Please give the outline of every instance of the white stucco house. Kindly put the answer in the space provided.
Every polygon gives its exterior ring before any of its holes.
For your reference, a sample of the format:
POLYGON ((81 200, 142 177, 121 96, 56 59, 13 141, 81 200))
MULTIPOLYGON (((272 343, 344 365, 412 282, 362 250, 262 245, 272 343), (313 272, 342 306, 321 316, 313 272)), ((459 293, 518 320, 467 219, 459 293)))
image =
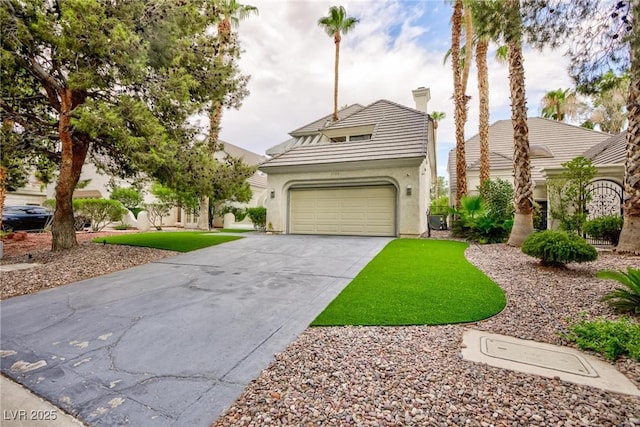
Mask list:
POLYGON ((339 111, 339 120, 335 121, 328 115, 290 132, 290 139, 267 150, 267 154, 274 156, 258 168, 267 174, 267 229, 275 233, 417 237, 426 231, 426 212, 429 201, 429 190, 436 173, 436 165, 433 121, 426 112, 430 94, 429 88, 419 88, 413 91, 416 109, 386 100, 379 100, 367 106, 355 104, 339 111))
MULTIPOLYGON (((598 175, 594 181, 607 180, 621 185, 624 167, 624 136, 620 135, 613 136, 609 134, 540 117, 529 117, 527 121, 529 130, 531 173, 534 186, 533 196, 535 201, 541 205, 543 212, 547 213, 549 204, 547 188, 547 180, 562 173, 562 164, 580 156, 591 159, 598 170, 598 175)), ((489 127, 490 166, 492 179, 500 178, 513 184, 513 130, 511 120, 499 120, 489 127)), ((470 194, 476 194, 479 183, 479 134, 466 140, 467 187, 470 194)), ((450 190, 450 200, 454 201, 456 192, 456 174, 455 149, 449 152, 448 167, 450 190)))

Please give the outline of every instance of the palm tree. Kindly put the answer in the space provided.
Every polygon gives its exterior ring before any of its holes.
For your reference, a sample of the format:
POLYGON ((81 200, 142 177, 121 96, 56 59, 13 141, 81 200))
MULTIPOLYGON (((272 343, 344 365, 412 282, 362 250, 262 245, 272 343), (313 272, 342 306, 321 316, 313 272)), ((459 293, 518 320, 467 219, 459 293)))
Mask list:
MULTIPOLYGON (((243 20, 254 14, 258 15, 258 10, 255 6, 241 4, 233 0, 221 0, 219 7, 219 12, 222 17, 218 24, 218 36, 223 52, 230 40, 232 33, 232 26, 237 26, 243 20)), ((214 153, 217 149, 217 143, 219 136, 222 111, 222 99, 214 99, 212 103, 209 116, 210 124, 209 143, 211 148, 214 153)))
POLYGON ((522 19, 520 13, 520 0, 507 0, 506 5, 507 25, 505 31, 505 36, 508 47, 509 77, 511 99, 512 121, 514 132, 514 193, 515 215, 513 227, 507 244, 514 246, 521 246, 527 236, 533 233, 533 188, 529 152, 529 144, 526 101, 525 78, 522 49, 522 19))
POLYGON ((478 80, 479 110, 479 129, 480 151, 480 184, 490 179, 489 133, 489 85, 487 59, 487 55, 489 40, 487 37, 481 37, 476 44, 476 60, 478 80))
POLYGON ((335 47, 334 85, 334 98, 333 121, 338 121, 338 81, 339 59, 340 46, 342 34, 346 34, 353 29, 359 20, 355 18, 347 16, 347 12, 343 6, 332 6, 329 10, 328 16, 323 17, 318 20, 318 25, 323 28, 328 35, 334 39, 335 47))
MULTIPOLYGON (((247 18, 253 14, 258 14, 258 10, 255 6, 241 4, 233 0, 222 0, 219 5, 217 12, 221 15, 222 19, 218 22, 218 38, 220 42, 221 51, 225 51, 231 39, 232 33, 232 26, 238 26, 240 21, 247 18)), ((223 98, 213 98, 209 111, 209 137, 208 139, 209 147, 212 157, 220 148, 218 142, 219 138, 221 118, 222 118, 223 98)), ((200 204, 198 228, 205 229, 209 229, 211 225, 209 198, 205 196, 202 199, 200 204)))
MULTIPOLYGON (((435 138, 434 145, 434 147, 436 142, 437 144, 437 131, 439 123, 439 121, 444 119, 445 117, 446 119, 446 114, 443 112, 437 111, 433 111, 430 115, 433 121, 434 133, 434 140, 435 138)), ((434 199, 438 199, 439 195, 438 194, 438 178, 436 173, 435 189, 434 192, 434 199)))
MULTIPOLYGON (((638 106, 640 102, 640 43, 640 27, 635 19, 631 35, 630 52, 631 64, 629 90, 627 100, 628 119, 626 156, 624 182, 624 192, 625 196, 624 207, 624 223, 616 251, 621 252, 640 253, 640 110, 638 106)), ((632 2, 633 8, 633 16, 637 18, 640 14, 640 2, 632 2)))
POLYGON ((455 107, 454 112, 456 140, 456 196, 455 205, 459 207, 463 196, 467 194, 466 163, 464 128, 466 122, 469 97, 466 94, 466 81, 465 76, 468 76, 468 69, 470 66, 470 53, 473 44, 469 43, 465 46, 465 54, 466 60, 462 69, 460 56, 461 50, 460 45, 462 30, 463 8, 463 0, 456 0, 454 4, 451 27, 452 31, 451 54, 454 86, 454 93, 453 95, 455 107))
POLYGON ((541 113, 542 117, 559 121, 563 121, 567 118, 576 118, 580 104, 574 91, 567 89, 558 89, 547 92, 542 99, 542 104, 541 113))

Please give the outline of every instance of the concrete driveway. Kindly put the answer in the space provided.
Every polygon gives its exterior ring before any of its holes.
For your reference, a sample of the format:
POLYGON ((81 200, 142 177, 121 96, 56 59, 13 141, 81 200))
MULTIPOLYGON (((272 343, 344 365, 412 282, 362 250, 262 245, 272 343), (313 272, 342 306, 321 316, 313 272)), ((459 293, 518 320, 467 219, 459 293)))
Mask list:
POLYGON ((107 426, 128 424, 136 426, 208 426, 237 398, 246 385, 272 361, 275 353, 282 351, 384 246, 390 238, 255 235, 239 240, 32 295, 1 301, 1 372, 90 425, 107 426))

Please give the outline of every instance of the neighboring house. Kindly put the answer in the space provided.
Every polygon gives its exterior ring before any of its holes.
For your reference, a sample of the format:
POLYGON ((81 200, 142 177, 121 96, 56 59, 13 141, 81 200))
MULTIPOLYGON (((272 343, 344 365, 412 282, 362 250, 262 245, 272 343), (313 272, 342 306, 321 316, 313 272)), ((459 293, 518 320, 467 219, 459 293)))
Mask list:
MULTIPOLYGON (((531 172, 534 187, 533 192, 534 200, 541 205, 543 213, 548 211, 548 198, 546 181, 551 176, 561 173, 561 164, 569 161, 579 156, 587 156, 596 146, 611 138, 610 134, 592 130, 545 118, 535 117, 528 117, 528 121, 530 152, 531 172)), ((509 182, 513 183, 513 130, 511 120, 500 120, 490 126, 489 131, 490 165, 492 179, 500 178, 509 182)), ((476 135, 466 141, 467 184, 470 194, 477 194, 477 189, 479 185, 479 136, 476 135)), ((456 185, 455 150, 451 150, 449 154, 448 168, 451 200, 455 201, 456 185)), ((598 165, 594 157, 594 164, 598 165)))
POLYGON ((433 122, 426 112, 430 94, 429 89, 421 88, 412 91, 418 109, 411 108, 386 100, 379 100, 367 106, 355 104, 340 111, 338 121, 332 122, 330 114, 289 133, 290 139, 266 151, 274 157, 261 165, 259 169, 268 174, 267 229, 276 233, 299 234, 356 235, 419 237, 426 230, 426 212, 429 201, 429 191, 436 172, 433 122))
MULTIPOLYGON (((73 198, 109 198, 113 185, 126 187, 130 185, 127 181, 116 179, 101 173, 97 169, 92 162, 88 161, 83 166, 80 181, 88 180, 86 187, 74 191, 73 198)), ((7 193, 5 205, 15 205, 28 204, 41 205, 46 199, 55 197, 55 182, 45 187, 32 176, 27 186, 15 192, 7 193)), ((245 163, 251 165, 258 165, 267 158, 232 144, 221 141, 223 149, 214 155, 218 160, 223 161, 229 156, 242 158, 245 163)), ((252 206, 262 206, 266 197, 266 175, 258 170, 248 181, 253 192, 252 200, 245 204, 238 204, 238 207, 252 206)), ((192 228, 196 228, 197 220, 183 209, 173 208, 167 217, 163 217, 162 225, 192 228)), ((250 221, 246 220, 239 224, 235 224, 232 216, 228 220, 228 226, 251 226, 250 221)), ((145 193, 145 202, 153 202, 154 198, 147 189, 145 193)), ((223 226, 223 219, 218 219, 216 226, 223 226)))

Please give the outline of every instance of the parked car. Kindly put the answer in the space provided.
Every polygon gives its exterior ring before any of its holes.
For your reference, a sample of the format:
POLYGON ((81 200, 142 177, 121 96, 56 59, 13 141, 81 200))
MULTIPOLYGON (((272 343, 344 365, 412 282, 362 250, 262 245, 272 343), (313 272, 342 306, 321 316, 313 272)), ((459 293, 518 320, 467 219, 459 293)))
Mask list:
POLYGON ((39 231, 44 229, 51 221, 53 214, 50 210, 40 206, 33 206, 26 205, 22 206, 5 206, 2 211, 2 231, 39 231))

